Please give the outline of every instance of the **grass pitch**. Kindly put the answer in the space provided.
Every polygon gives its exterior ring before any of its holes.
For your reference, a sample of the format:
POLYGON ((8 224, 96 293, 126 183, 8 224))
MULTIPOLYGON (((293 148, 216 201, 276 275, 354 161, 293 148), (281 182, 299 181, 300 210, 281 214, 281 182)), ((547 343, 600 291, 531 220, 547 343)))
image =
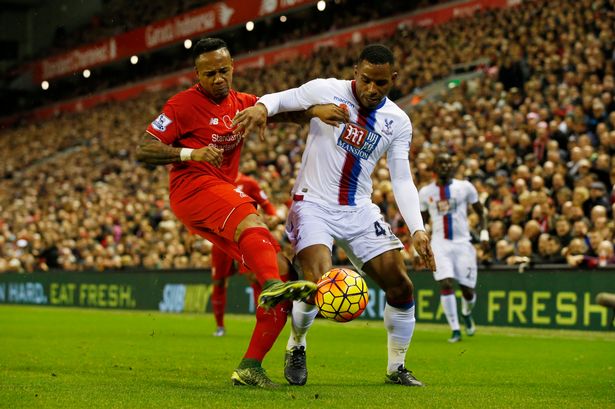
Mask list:
POLYGON ((287 327, 264 363, 272 379, 284 385, 278 390, 271 391, 231 386, 230 376, 247 346, 254 319, 247 316, 227 316, 227 337, 213 338, 214 321, 211 315, 177 315, 157 313, 6 306, 0 306, 0 407, 13 408, 300 408, 479 408, 492 407, 615 408, 615 333, 606 333, 478 327, 477 335, 452 345, 445 342, 450 333, 447 327, 418 323, 409 353, 408 366, 428 387, 408 388, 382 383, 386 361, 386 334, 380 321, 358 321, 343 325, 318 319, 308 338, 309 383, 303 387, 287 386, 283 377, 283 355, 288 331, 287 327))

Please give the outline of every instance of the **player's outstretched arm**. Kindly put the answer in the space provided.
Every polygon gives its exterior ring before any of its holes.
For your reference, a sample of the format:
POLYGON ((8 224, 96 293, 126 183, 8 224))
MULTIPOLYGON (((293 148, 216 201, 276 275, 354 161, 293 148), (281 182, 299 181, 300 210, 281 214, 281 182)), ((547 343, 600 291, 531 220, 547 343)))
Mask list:
POLYGON ((348 109, 344 106, 339 106, 330 102, 329 104, 321 104, 312 106, 306 110, 280 113, 268 118, 268 122, 274 123, 285 122, 289 122, 301 124, 307 124, 313 118, 317 118, 326 124, 332 126, 337 127, 341 124, 346 123, 350 121, 348 109))
POLYGON ((258 104, 252 107, 245 109, 237 114, 233 122, 237 129, 246 135, 253 131, 258 131, 261 140, 264 140, 265 123, 276 123, 289 122, 299 124, 308 124, 312 118, 318 118, 323 122, 331 126, 337 127, 341 124, 346 123, 350 121, 348 109, 344 106, 340 106, 330 103, 328 104, 314 105, 306 110, 286 112, 282 112, 268 118, 265 113, 263 123, 263 113, 267 110, 264 105, 258 104))
POLYGON ((408 159, 394 158, 389 158, 388 162, 395 199, 401 214, 412 233, 412 243, 419 256, 428 269, 435 271, 435 261, 431 247, 429 235, 426 233, 420 209, 420 204, 418 191, 412 179, 408 159))
POLYGON ((257 104, 238 113, 233 121, 233 125, 237 127, 238 131, 242 131, 246 135, 253 131, 258 130, 262 141, 264 138, 264 130, 268 116, 272 117, 277 114, 285 112, 293 112, 307 110, 320 103, 323 89, 326 85, 326 80, 320 79, 315 79, 297 88, 294 88, 279 92, 265 95, 260 98, 257 104))
POLYGON ((194 149, 174 147, 164 144, 149 134, 145 134, 143 141, 137 148, 136 153, 137 160, 153 165, 164 165, 184 161, 191 160, 195 161, 208 162, 217 167, 221 165, 223 158, 223 150, 215 147, 209 146, 198 149, 194 149))

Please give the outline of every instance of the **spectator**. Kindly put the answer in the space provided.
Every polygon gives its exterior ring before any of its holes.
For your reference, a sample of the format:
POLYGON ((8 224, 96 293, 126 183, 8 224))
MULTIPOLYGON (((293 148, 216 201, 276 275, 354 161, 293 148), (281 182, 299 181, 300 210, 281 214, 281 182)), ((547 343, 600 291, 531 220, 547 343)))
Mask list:
POLYGON ((593 182, 590 187, 588 199, 583 203, 583 207, 584 213, 586 217, 590 217, 593 208, 597 206, 601 206, 608 209, 609 207, 609 201, 607 197, 606 186, 601 182, 593 182))
POLYGON ((571 226, 568 220, 564 217, 560 216, 560 217, 556 218, 555 225, 555 234, 559 241, 562 246, 568 246, 568 245, 572 239, 572 235, 571 226))

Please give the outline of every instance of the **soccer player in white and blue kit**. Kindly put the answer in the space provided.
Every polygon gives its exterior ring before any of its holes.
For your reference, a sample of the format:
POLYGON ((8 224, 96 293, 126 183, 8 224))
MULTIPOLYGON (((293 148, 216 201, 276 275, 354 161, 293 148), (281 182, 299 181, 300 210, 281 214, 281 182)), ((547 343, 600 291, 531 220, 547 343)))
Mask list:
MULTIPOLYGON (((234 123, 246 130, 263 126, 267 117, 282 112, 302 110, 320 104, 337 104, 347 111, 348 120, 336 127, 319 120, 312 120, 300 170, 293 191, 293 202, 287 222, 287 233, 296 253, 296 260, 306 280, 316 281, 332 267, 331 250, 334 241, 345 249, 355 267, 369 275, 386 292, 384 321, 388 334, 388 361, 385 382, 409 386, 423 386, 405 367, 405 358, 415 326, 413 290, 400 250, 403 246, 371 200, 372 186, 371 175, 379 159, 386 154, 396 202, 413 236, 413 244, 428 268, 435 269, 434 259, 420 213, 418 192, 413 182, 409 164, 409 150, 412 137, 412 126, 407 114, 386 97, 396 77, 393 53, 384 45, 369 45, 363 50, 355 67, 354 80, 316 79, 294 89, 263 96, 255 106, 238 114, 234 123)), ((293 303, 291 335, 287 345, 285 376, 290 384, 303 385, 307 382, 306 350, 306 335, 318 311, 312 302, 293 303)))
POLYGON ((453 286, 453 280, 457 281, 462 292, 462 313, 466 326, 466 332, 469 337, 475 333, 475 327, 471 312, 476 300, 477 264, 476 251, 471 242, 470 230, 468 224, 468 204, 478 215, 481 228, 480 239, 483 246, 488 245, 489 237, 486 227, 486 221, 476 188, 468 181, 453 178, 454 169, 451 157, 448 153, 440 153, 435 159, 434 169, 437 179, 419 191, 421 209, 425 223, 431 218, 432 235, 431 242, 437 266, 433 277, 440 283, 440 298, 442 307, 453 334, 448 342, 454 343, 462 340, 457 310, 457 302, 453 286))

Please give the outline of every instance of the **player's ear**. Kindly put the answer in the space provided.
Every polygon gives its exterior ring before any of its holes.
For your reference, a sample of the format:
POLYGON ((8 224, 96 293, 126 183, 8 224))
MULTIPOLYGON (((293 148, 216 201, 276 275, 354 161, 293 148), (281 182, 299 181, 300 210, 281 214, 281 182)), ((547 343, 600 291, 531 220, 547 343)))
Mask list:
POLYGON ((395 82, 398 76, 398 72, 394 71, 391 76, 391 79, 393 83, 395 82))
POLYGON ((358 76, 358 65, 355 64, 354 67, 354 75, 356 79, 358 76))

